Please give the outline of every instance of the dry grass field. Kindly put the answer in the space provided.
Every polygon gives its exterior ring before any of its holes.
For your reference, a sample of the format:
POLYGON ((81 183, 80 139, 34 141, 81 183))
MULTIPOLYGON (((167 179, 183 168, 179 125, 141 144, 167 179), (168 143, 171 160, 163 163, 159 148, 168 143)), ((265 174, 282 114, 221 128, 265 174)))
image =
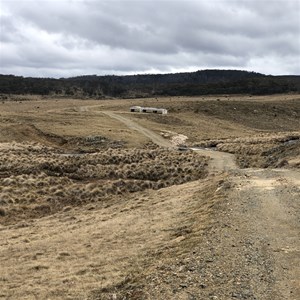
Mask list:
POLYGON ((299 260, 300 156, 300 95, 263 96, 212 96, 192 98, 177 97, 173 98, 93 100, 65 99, 10 95, 0 101, 0 299, 243 299, 300 299, 300 273, 297 264, 299 260), (130 113, 128 108, 133 105, 168 108, 169 113, 165 115, 130 113))

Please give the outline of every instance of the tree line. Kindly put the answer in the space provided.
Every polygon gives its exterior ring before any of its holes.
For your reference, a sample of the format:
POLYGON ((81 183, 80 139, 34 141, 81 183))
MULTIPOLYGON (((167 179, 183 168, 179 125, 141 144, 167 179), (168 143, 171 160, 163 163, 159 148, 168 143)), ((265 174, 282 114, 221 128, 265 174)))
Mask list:
POLYGON ((202 71, 184 73, 162 74, 131 75, 123 76, 107 75, 103 76, 91 75, 57 79, 51 78, 42 78, 26 77, 10 75, 0 75, 0 93, 5 94, 31 94, 97 98, 113 97, 126 98, 164 96, 195 96, 211 94, 243 94, 262 95, 279 93, 300 92, 300 76, 269 76, 259 73, 236 70, 204 70, 202 71))

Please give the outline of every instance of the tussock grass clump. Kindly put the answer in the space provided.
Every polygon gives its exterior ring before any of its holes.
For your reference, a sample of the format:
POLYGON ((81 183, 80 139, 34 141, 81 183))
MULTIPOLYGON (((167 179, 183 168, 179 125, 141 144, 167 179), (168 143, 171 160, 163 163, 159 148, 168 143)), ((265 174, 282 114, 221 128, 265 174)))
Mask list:
POLYGON ((194 146, 203 147, 212 147, 216 150, 235 154, 237 163, 243 168, 255 167, 259 168, 278 167, 300 167, 296 164, 289 165, 289 161, 292 161, 300 155, 300 134, 298 130, 294 132, 269 132, 259 133, 256 135, 248 137, 242 137, 213 140, 204 140, 194 146))
POLYGON ((0 205, 5 207, 5 216, 1 219, 16 220, 28 217, 41 217, 62 210, 66 207, 86 204, 92 202, 105 201, 110 199, 115 195, 123 195, 142 191, 146 189, 159 189, 176 184, 180 184, 205 177, 207 173, 206 169, 207 159, 191 151, 183 152, 175 151, 154 147, 143 149, 108 149, 97 153, 78 155, 65 155, 55 149, 37 144, 23 143, 13 143, 0 147, 0 170, 2 177, 0 177, 0 205))
POLYGON ((6 213, 5 209, 0 207, 0 217, 2 217, 6 215, 6 213))

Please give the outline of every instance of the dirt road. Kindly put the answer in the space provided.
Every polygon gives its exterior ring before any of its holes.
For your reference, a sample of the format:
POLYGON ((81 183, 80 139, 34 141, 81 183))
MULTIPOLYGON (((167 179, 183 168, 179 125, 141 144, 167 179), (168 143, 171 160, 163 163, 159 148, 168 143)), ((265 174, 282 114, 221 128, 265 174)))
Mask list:
POLYGON ((159 135, 148 129, 147 129, 133 121, 119 114, 113 112, 105 111, 100 112, 103 113, 109 116, 110 117, 115 119, 121 122, 131 129, 139 132, 150 139, 152 141, 156 144, 163 147, 167 148, 171 148, 175 147, 170 142, 159 135))
POLYGON ((194 152, 195 151, 200 154, 205 156, 209 156, 211 158, 210 167, 211 172, 219 172, 224 171, 235 170, 238 168, 235 161, 235 157, 233 154, 217 151, 207 149, 191 148, 194 152))
MULTIPOLYGON (((243 223, 241 222, 245 237, 253 241, 253 245, 256 245, 258 254, 266 261, 270 261, 270 267, 265 270, 270 273, 273 281, 270 293, 270 299, 300 299, 300 265, 299 261, 300 247, 300 225, 299 221, 300 197, 300 178, 298 173, 287 170, 247 170, 245 173, 249 178, 235 181, 239 185, 236 189, 235 194, 235 198, 241 202, 237 204, 240 209, 243 223)), ((252 283, 255 280, 253 276, 252 283)))
MULTIPOLYGON (((210 286, 202 294, 201 299, 300 299, 300 224, 299 220, 300 202, 300 172, 282 169, 273 170, 267 169, 239 169, 232 154, 215 151, 194 149, 203 155, 211 157, 210 169, 212 174, 227 172, 226 182, 219 187, 216 192, 223 193, 227 203, 227 207, 224 211, 219 226, 214 229, 207 242, 211 250, 209 255, 215 257, 210 264, 211 281, 210 286), (220 285, 220 277, 225 281, 220 285)), ((164 139, 163 141, 150 131, 122 116, 109 112, 108 115, 119 120, 128 126, 151 138, 153 142, 165 147, 170 147, 164 139)), ((206 255, 204 247, 201 251, 206 255)))

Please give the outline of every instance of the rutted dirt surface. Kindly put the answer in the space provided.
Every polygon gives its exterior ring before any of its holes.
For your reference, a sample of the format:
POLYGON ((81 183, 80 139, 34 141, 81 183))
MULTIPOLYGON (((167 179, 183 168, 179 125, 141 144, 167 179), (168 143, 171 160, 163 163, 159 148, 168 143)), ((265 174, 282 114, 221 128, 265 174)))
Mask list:
MULTIPOLYGON (((200 179, 188 182, 182 176, 166 178, 168 183, 155 190, 148 188, 128 193, 111 193, 109 197, 104 198, 96 196, 105 188, 114 191, 97 177, 105 171, 105 180, 111 181, 109 166, 94 159, 102 156, 106 150, 94 147, 99 153, 82 156, 62 155, 56 148, 52 161, 45 157, 46 150, 38 144, 27 146, 8 142, 9 138, 19 135, 11 127, 3 139, 9 143, 3 145, 9 150, 12 144, 19 153, 5 160, 24 172, 15 178, 6 169, 0 174, 6 185, 0 186, 1 192, 10 197, 1 199, 0 218, 7 219, 7 201, 21 211, 24 188, 32 186, 36 194, 28 196, 29 206, 42 200, 49 189, 42 185, 47 181, 56 183, 60 191, 53 203, 61 205, 61 201, 72 202, 55 213, 40 217, 19 216, 21 221, 0 224, 0 299, 135 299, 205 299, 295 300, 300 298, 300 235, 299 213, 300 209, 300 176, 298 158, 299 143, 288 144, 289 152, 285 157, 286 137, 290 132, 283 132, 280 136, 274 131, 275 141, 263 132, 256 134, 242 127, 236 128, 245 139, 230 137, 234 126, 233 122, 228 128, 228 139, 218 147, 233 153, 196 148, 192 156, 189 151, 180 153, 173 170, 180 168, 183 176, 189 176, 198 170, 196 166, 192 173, 182 162, 192 163, 191 157, 197 154, 211 158, 208 164, 198 164, 200 179), (287 168, 268 169, 254 168, 242 169, 237 166, 235 152, 247 161, 247 151, 256 158, 261 156, 255 152, 263 145, 272 157, 288 158, 287 168), (72 183, 73 191, 65 183, 70 172, 69 168, 78 164, 85 179, 72 183), (31 168, 36 164, 40 167, 40 159, 46 160, 47 175, 31 174, 31 168), (85 202, 75 205, 69 195, 77 199, 84 196, 85 202), (26 156, 26 165, 21 161, 21 154, 26 156), (19 178, 25 185, 18 186, 19 178), (82 187, 75 190, 75 184, 82 187)), ((55 131, 43 136, 50 144, 57 143, 52 134, 63 130, 67 134, 97 136, 108 135, 112 140, 120 135, 137 139, 136 144, 152 141, 165 148, 172 148, 173 144, 158 134, 160 130, 175 132, 189 136, 189 132, 198 138, 192 118, 181 129, 173 124, 171 119, 156 126, 151 123, 143 123, 143 117, 133 122, 134 116, 109 111, 111 103, 104 103, 103 111, 93 111, 79 103, 73 108, 69 105, 67 110, 52 103, 53 109, 51 122, 55 131), (88 134, 83 125, 88 116, 93 132, 88 134)), ((49 128, 48 115, 36 112, 40 119, 28 132, 34 137, 40 137, 43 128, 49 128)), ((140 173, 139 165, 126 162, 126 173, 114 162, 112 170, 132 177, 140 173)), ((291 128, 287 125, 287 130, 292 130, 297 138, 299 129, 297 123, 291 121, 291 128)), ((10 114, 2 116, 2 129, 10 125, 10 114)), ((134 151, 153 154, 162 151, 148 149, 144 148, 134 151)), ((108 150, 119 157, 131 150, 108 150)), ((259 111, 255 111, 255 127, 259 127, 259 111)), ((144 176, 155 164, 149 163, 143 172, 144 176)), ((19 116, 25 124, 30 120, 29 115, 19 116)), ((273 117, 268 114, 268 126, 272 127, 273 117)), ((228 122, 212 119, 219 126, 228 122)), ((295 99, 292 114, 298 113, 295 99)), ((241 107, 248 111, 253 102, 241 107)), ((228 118, 236 118, 234 108, 228 118)), ((8 108, 14 112, 15 108, 10 103, 8 108)), ((94 102, 89 107, 101 107, 94 102)), ((252 125, 248 116, 246 122, 240 122, 252 125)), ((39 102, 38 106, 45 106, 46 102, 39 102)), ((209 122, 201 129, 211 127, 209 122)), ((238 101, 230 104, 239 107, 238 101)), ((203 114, 201 106, 197 114, 203 114)), ((218 133, 216 139, 221 139, 222 135, 218 133)), ((213 134, 215 128, 206 134, 213 134)), ((19 109, 23 110, 24 102, 19 109)))
MULTIPOLYGON (((200 153, 211 157, 210 169, 212 174, 217 174, 221 172, 227 172, 226 181, 221 183, 216 192, 224 193, 228 205, 220 217, 219 226, 214 226, 212 232, 206 236, 210 251, 205 247, 198 251, 203 254, 201 262, 208 252, 212 259, 208 257, 210 278, 203 278, 202 288, 205 292, 196 289, 193 280, 189 283, 178 283, 182 291, 173 293, 175 298, 182 299, 225 299, 300 299, 300 270, 299 266, 300 234, 299 212, 300 208, 300 172, 281 169, 277 170, 254 169, 242 170, 236 167, 234 155, 217 151, 194 149, 200 153)), ((160 284, 154 290, 147 290, 148 296, 142 296, 151 299, 159 299, 166 293, 170 293, 169 297, 172 297, 170 291, 164 290, 159 291, 160 284)), ((123 116, 121 121, 126 123, 123 116)), ((141 292, 141 296, 145 291, 141 292)))
POLYGON ((223 171, 234 170, 238 168, 235 161, 235 157, 233 154, 217 151, 205 149, 191 148, 194 152, 195 151, 200 154, 205 156, 209 156, 211 158, 210 165, 211 172, 218 172, 223 171))
MULTIPOLYGON (((300 270, 299 266, 300 236, 299 210, 300 208, 300 173, 287 170, 247 170, 245 174, 247 178, 235 182, 240 185, 236 189, 235 194, 235 198, 241 200, 238 207, 241 213, 242 220, 245 220, 241 228, 243 233, 251 239, 253 243, 258 249, 265 261, 270 263, 270 267, 265 269, 270 273, 270 277, 273 281, 269 288, 265 293, 270 299, 299 299, 300 295, 300 270)), ((255 284, 255 277, 251 279, 255 284)), ((256 291, 252 289, 254 296, 256 291)), ((257 298, 265 296, 263 294, 257 298)))
POLYGON ((150 130, 141 126, 137 123, 133 121, 132 121, 125 117, 120 115, 113 112, 104 111, 106 112, 101 112, 112 118, 116 119, 124 124, 131 129, 132 129, 139 132, 143 135, 147 137, 153 142, 158 145, 162 147, 168 148, 172 148, 175 146, 167 140, 150 130))
POLYGON ((292 172, 288 170, 250 170, 231 170, 228 175, 226 184, 219 189, 225 189, 226 204, 222 204, 223 213, 220 213, 219 225, 213 228, 207 239, 212 260, 209 264, 210 273, 212 277, 208 282, 204 294, 199 295, 199 299, 250 299, 300 299, 300 282, 299 255, 300 245, 299 240, 300 225, 299 221, 300 199, 300 189, 299 172, 292 172))

